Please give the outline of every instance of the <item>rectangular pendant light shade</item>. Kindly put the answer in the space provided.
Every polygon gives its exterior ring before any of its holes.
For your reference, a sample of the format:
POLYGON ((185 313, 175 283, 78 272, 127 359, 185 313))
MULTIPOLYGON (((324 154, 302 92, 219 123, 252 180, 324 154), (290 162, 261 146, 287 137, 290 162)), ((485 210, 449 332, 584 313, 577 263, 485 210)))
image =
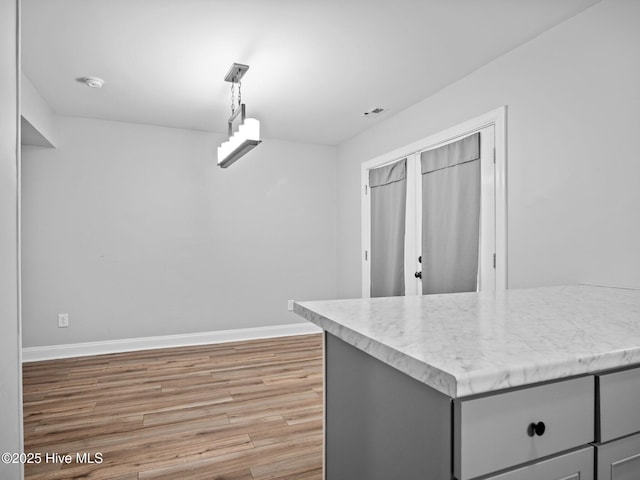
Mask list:
POLYGON ((218 166, 225 168, 233 163, 260 143, 260 125, 258 119, 246 118, 235 133, 230 137, 228 141, 223 142, 218 148, 218 166))

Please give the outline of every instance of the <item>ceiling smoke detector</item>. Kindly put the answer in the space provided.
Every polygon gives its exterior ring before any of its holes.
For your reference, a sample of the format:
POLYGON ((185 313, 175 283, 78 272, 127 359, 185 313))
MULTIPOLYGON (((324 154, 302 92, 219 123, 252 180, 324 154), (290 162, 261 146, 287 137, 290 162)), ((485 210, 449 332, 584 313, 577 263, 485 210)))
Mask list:
POLYGON ((376 116, 384 112, 384 108, 379 107, 375 107, 363 113, 362 116, 366 116, 364 117, 371 116, 376 116))
POLYGON ((84 80, 83 81, 88 87, 93 88, 98 88, 96 89, 102 88, 104 84, 104 80, 100 78, 96 77, 86 77, 82 79, 84 80))

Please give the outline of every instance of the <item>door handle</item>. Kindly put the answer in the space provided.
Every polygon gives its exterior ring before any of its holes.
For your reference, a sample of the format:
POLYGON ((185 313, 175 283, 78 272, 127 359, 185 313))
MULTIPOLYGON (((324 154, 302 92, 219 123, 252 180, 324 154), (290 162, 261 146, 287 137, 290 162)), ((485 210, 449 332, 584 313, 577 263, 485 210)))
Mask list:
POLYGON ((421 279, 422 277, 422 272, 415 272, 414 274, 415 278, 417 278, 421 279))

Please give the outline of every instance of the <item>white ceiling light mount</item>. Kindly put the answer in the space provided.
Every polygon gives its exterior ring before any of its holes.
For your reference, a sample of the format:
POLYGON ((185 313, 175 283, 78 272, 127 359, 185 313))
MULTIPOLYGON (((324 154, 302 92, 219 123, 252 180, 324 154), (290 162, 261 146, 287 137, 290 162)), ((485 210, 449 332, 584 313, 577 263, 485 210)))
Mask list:
POLYGON ((95 88, 99 89, 103 87, 104 83, 104 80, 100 78, 96 77, 85 77, 81 80, 85 83, 85 85, 91 88, 95 88))
POLYGON ((234 63, 226 75, 224 80, 231 83, 231 115, 228 120, 228 133, 229 139, 221 144, 218 148, 218 165, 223 168, 226 168, 251 150, 261 142, 260 137, 260 125, 258 119, 246 118, 245 113, 245 105, 241 100, 241 79, 250 67, 242 64, 234 63), (241 115, 241 121, 238 129, 234 134, 233 129, 233 122, 239 115, 241 115), (237 83, 238 89, 238 95, 237 106, 235 99, 235 87, 237 83))

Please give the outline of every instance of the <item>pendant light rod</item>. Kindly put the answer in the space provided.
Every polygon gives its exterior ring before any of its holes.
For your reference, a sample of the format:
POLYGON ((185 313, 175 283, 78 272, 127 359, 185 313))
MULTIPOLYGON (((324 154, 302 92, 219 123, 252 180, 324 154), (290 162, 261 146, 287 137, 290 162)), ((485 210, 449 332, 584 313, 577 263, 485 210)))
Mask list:
POLYGON ((228 118, 228 135, 231 136, 233 127, 232 126, 233 122, 237 117, 240 113, 241 117, 241 124, 243 124, 245 120, 246 114, 245 104, 244 103, 240 105, 240 108, 236 109, 234 113, 228 118))

